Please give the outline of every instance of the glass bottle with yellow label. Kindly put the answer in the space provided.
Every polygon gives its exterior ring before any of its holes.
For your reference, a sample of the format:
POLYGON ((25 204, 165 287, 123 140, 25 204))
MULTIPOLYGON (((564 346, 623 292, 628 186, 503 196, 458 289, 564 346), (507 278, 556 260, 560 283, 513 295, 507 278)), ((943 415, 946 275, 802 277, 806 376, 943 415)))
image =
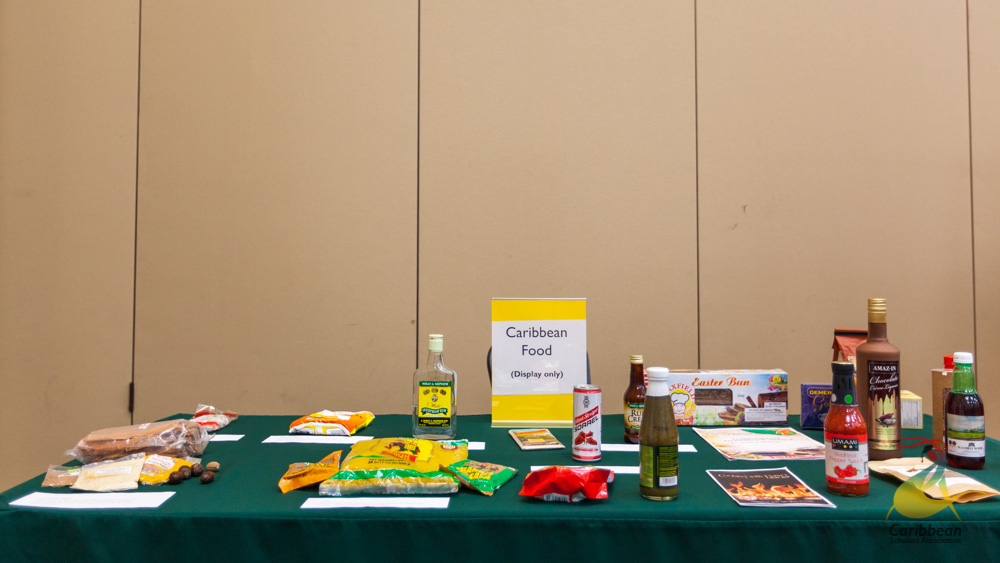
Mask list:
POLYGON ((457 433, 457 374, 443 364, 443 336, 439 334, 430 334, 428 346, 428 358, 425 366, 417 369, 413 375, 413 436, 417 438, 438 440, 455 438, 457 433))

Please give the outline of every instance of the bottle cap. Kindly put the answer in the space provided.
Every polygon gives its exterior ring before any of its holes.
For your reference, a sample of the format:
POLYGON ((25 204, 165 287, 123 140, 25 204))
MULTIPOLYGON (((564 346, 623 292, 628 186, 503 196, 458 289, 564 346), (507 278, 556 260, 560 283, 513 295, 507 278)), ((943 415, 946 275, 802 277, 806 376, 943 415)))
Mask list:
POLYGON ((642 364, 644 360, 643 359, 643 355, 630 355, 630 363, 633 364, 642 364))
POLYGON ((666 383, 669 379, 669 369, 662 367, 651 367, 646 370, 650 382, 661 382, 666 383))
POLYGON ((954 360, 952 355, 946 355, 943 357, 943 361, 945 369, 953 369, 954 367, 954 360))
POLYGON ((886 300, 883 298, 868 298, 868 322, 886 323, 886 300))
POLYGON ((850 362, 832 362, 833 381, 832 388, 831 403, 838 404, 855 405, 857 404, 855 395, 856 391, 854 382, 855 366, 850 362))
POLYGON ((972 353, 966 352, 955 352, 953 356, 955 364, 970 365, 974 364, 974 358, 972 353))
POLYGON ((836 361, 832 363, 832 369, 834 374, 837 375, 853 376, 855 372, 855 365, 851 362, 846 362, 836 361))
POLYGON ((428 350, 431 352, 443 352, 443 335, 439 334, 430 334, 429 337, 428 350))

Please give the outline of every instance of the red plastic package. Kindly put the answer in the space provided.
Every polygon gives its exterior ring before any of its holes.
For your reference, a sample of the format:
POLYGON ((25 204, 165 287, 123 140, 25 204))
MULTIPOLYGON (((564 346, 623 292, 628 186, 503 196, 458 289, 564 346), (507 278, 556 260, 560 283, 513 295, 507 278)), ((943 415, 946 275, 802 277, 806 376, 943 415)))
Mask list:
POLYGON ((190 420, 203 427, 209 432, 214 432, 228 425, 229 423, 238 418, 238 414, 234 412, 228 412, 209 405, 199 404, 196 409, 195 416, 190 420))
POLYGON ((585 499, 608 499, 608 484, 614 481, 614 471, 588 466, 550 466, 528 473, 523 484, 519 495, 534 497, 545 501, 578 502, 585 499))

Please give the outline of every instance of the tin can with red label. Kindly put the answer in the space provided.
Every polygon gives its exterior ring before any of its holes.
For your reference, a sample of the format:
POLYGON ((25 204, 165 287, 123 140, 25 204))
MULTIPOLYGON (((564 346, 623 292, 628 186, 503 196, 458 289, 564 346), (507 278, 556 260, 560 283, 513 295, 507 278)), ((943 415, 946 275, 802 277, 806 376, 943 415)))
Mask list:
POLYGON ((598 385, 575 385, 573 395, 574 407, 573 411, 572 458, 578 461, 596 461, 601 459, 601 390, 598 385))

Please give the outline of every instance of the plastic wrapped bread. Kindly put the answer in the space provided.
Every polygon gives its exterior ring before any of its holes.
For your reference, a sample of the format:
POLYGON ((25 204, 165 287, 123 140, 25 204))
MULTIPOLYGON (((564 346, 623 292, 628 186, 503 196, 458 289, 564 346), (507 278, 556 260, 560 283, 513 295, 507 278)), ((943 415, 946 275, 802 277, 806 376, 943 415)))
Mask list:
POLYGON ((79 441, 75 447, 65 453, 85 464, 135 453, 158 454, 180 457, 199 457, 204 451, 210 439, 207 430, 193 421, 177 419, 136 425, 103 429, 92 432, 79 441))

